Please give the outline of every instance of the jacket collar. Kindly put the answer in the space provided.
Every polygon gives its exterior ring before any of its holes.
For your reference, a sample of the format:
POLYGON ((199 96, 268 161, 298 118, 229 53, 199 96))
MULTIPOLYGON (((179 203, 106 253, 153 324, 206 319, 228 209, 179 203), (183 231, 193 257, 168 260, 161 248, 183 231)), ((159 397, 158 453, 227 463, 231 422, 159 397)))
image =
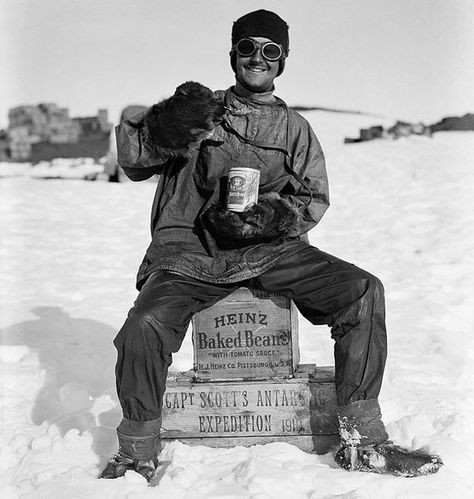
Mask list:
POLYGON ((238 85, 231 87, 230 91, 239 98, 242 99, 242 98, 252 102, 264 104, 272 104, 276 103, 276 98, 273 93, 274 93, 275 88, 273 85, 270 91, 261 93, 254 93, 247 89, 241 85, 238 85))
POLYGON ((237 114, 242 113, 242 107, 249 109, 257 107, 261 105, 265 105, 287 107, 286 103, 281 99, 273 94, 273 90, 265 93, 250 93, 247 95, 239 95, 236 91, 234 86, 232 86, 224 93, 224 103, 227 108, 238 108, 237 114))

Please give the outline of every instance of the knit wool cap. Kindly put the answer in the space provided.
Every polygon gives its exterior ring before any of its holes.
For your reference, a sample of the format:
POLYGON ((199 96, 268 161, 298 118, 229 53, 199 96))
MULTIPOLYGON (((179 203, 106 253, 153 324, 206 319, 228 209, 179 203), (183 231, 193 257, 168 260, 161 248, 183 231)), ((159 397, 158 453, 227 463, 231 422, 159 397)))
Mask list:
MULTIPOLYGON (((267 38, 281 45, 285 54, 280 60, 280 65, 277 77, 282 73, 285 65, 285 58, 289 52, 289 27, 285 21, 275 13, 261 9, 242 16, 233 23, 231 39, 233 47, 241 38, 252 37, 262 37, 267 38)), ((234 51, 231 51, 231 66, 236 73, 236 67, 235 63, 236 55, 234 51)))
POLYGON ((289 50, 289 43, 288 26, 286 22, 275 13, 261 9, 247 14, 243 16, 234 22, 232 30, 232 45, 234 45, 241 39, 251 36, 268 38, 282 46, 287 57, 289 50))

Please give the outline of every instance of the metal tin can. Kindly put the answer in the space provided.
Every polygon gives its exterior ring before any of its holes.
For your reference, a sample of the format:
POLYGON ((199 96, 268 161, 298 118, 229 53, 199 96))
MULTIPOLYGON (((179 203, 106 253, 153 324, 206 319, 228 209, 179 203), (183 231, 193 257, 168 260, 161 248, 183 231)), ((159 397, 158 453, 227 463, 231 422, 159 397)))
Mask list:
POLYGON ((232 211, 239 212, 243 212, 247 206, 258 201, 258 196, 260 175, 260 171, 254 168, 244 167, 234 167, 229 170, 228 180, 227 201, 227 208, 232 211))

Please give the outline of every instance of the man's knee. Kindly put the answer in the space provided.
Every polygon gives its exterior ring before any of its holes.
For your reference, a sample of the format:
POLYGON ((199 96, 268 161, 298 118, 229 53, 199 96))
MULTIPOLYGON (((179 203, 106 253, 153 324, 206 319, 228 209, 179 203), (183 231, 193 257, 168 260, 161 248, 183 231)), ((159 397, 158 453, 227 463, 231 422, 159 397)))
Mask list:
POLYGON ((374 275, 362 269, 357 268, 354 278, 352 282, 360 291, 362 296, 367 294, 377 300, 382 299, 383 301, 384 293, 384 288, 382 283, 380 279, 374 275))
MULTIPOLYGON (((339 301, 340 308, 332 317, 331 327, 343 324, 355 324, 366 317, 372 316, 374 312, 383 315, 385 306, 383 285, 379 278, 360 268, 353 267, 350 278, 343 284, 346 288, 343 294, 344 298, 339 301)), ((333 336, 344 331, 337 328, 333 332, 333 336)))
POLYGON ((156 351, 161 351, 162 344, 159 340, 159 335, 153 323, 153 316, 147 313, 135 311, 128 316, 123 326, 118 333, 114 340, 114 344, 118 350, 126 350, 130 355, 139 356, 143 354, 145 349, 156 351))
POLYGON ((117 349, 125 349, 127 353, 136 356, 143 356, 150 352, 159 353, 163 356, 168 357, 174 352, 178 351, 183 340, 187 329, 187 324, 177 324, 181 321, 184 314, 181 314, 178 322, 176 309, 166 309, 162 307, 156 307, 140 305, 136 305, 131 310, 122 328, 115 339, 114 343, 117 349))

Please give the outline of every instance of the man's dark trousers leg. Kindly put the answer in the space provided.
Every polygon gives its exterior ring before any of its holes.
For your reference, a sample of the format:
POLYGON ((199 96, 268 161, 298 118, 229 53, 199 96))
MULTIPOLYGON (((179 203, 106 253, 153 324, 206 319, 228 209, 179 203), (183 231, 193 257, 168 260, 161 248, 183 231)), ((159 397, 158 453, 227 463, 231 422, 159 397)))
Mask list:
POLYGON ((323 252, 308 245, 305 249, 278 263, 268 271, 249 282, 250 286, 272 292, 278 292, 292 299, 302 314, 313 324, 326 324, 330 326, 335 345, 335 380, 341 441, 343 445, 371 445, 386 441, 388 437, 382 419, 378 398, 384 370, 387 351, 384 292, 381 282, 373 275, 351 264, 323 252))
POLYGON ((332 337, 335 341, 335 363, 337 402, 340 407, 359 400, 376 399, 380 390, 387 352, 385 317, 384 290, 382 284, 376 277, 361 269, 308 245, 305 249, 278 263, 265 273, 251 280, 248 285, 252 287, 282 294, 292 299, 303 316, 315 325, 328 324, 331 328, 332 337))
POLYGON ((117 390, 124 417, 128 423, 126 431, 135 431, 129 427, 140 428, 130 422, 149 422, 145 431, 148 432, 154 421, 158 422, 161 416, 162 402, 166 386, 166 376, 172 360, 172 353, 178 352, 191 319, 194 314, 212 305, 238 288, 237 283, 217 285, 200 281, 177 273, 159 270, 151 275, 141 290, 123 326, 115 338, 114 343, 117 349, 116 380, 117 390))
POLYGON ((115 339, 118 355, 116 370, 117 388, 124 416, 127 420, 153 423, 159 421, 168 368, 171 363, 171 354, 179 349, 193 314, 215 303, 242 285, 282 294, 292 299, 302 314, 313 324, 326 324, 330 326, 335 344, 336 389, 338 405, 359 425, 358 430, 369 432, 372 427, 378 428, 372 440, 380 441, 386 436, 382 427, 377 399, 381 385, 386 355, 385 311, 382 285, 378 279, 364 270, 302 243, 302 250, 277 263, 269 270, 249 281, 226 285, 206 283, 172 272, 158 271, 151 276, 142 289, 124 325, 115 339), (367 417, 367 430, 360 427, 360 419, 367 417))

